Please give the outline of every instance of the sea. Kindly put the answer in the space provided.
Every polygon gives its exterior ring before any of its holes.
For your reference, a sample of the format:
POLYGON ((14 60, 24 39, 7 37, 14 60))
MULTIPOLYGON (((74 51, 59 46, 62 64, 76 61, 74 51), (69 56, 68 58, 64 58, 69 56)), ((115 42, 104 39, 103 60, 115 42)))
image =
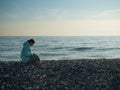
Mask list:
POLYGON ((35 45, 31 47, 31 51, 39 56, 41 60, 67 60, 92 59, 111 59, 120 58, 120 36, 0 36, 0 60, 3 61, 19 61, 21 60, 20 55, 21 49, 22 51, 23 43, 31 38, 35 40, 35 45))

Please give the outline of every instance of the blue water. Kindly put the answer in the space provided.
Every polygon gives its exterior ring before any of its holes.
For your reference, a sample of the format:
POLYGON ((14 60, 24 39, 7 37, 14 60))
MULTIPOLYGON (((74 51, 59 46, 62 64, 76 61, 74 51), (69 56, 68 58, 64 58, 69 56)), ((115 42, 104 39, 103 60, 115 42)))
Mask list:
POLYGON ((84 37, 75 36, 73 37, 49 37, 31 36, 26 36, 28 37, 20 36, 1 36, 0 39, 0 60, 7 60, 11 61, 15 60, 16 61, 21 60, 20 57, 20 51, 21 53, 23 43, 27 40, 31 38, 35 39, 36 42, 34 46, 32 48, 31 46, 32 53, 34 53, 38 54, 42 61, 43 60, 63 60, 80 59, 107 59, 120 58, 120 37, 84 37))

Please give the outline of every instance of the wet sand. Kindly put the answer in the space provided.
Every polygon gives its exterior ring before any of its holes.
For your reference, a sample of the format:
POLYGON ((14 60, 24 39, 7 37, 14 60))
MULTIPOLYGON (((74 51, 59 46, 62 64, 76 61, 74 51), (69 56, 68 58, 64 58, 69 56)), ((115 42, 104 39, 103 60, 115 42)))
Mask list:
POLYGON ((42 61, 41 59, 41 62, 36 64, 26 64, 16 61, 10 61, 8 62, 4 61, 0 61, 0 89, 3 90, 120 90, 120 59, 116 59, 110 60, 106 59, 100 60, 91 60, 87 59, 89 60, 64 60, 54 61, 56 60, 48 61, 50 60, 42 61))

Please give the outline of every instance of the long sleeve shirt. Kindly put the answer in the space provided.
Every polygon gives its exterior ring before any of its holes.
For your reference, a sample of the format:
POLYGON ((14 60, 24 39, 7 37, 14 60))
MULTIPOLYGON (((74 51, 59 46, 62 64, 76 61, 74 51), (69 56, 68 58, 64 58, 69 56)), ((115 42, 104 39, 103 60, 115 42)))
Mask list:
POLYGON ((27 63, 29 60, 31 55, 32 55, 29 42, 27 41, 23 44, 23 48, 21 52, 21 58, 24 63, 27 63))

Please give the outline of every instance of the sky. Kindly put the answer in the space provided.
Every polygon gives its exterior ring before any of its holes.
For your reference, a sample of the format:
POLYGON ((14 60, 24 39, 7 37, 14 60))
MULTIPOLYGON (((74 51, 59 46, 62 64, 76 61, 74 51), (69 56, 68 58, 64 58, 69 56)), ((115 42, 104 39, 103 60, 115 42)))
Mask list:
POLYGON ((0 36, 119 36, 120 34, 120 0, 0 0, 0 36))

